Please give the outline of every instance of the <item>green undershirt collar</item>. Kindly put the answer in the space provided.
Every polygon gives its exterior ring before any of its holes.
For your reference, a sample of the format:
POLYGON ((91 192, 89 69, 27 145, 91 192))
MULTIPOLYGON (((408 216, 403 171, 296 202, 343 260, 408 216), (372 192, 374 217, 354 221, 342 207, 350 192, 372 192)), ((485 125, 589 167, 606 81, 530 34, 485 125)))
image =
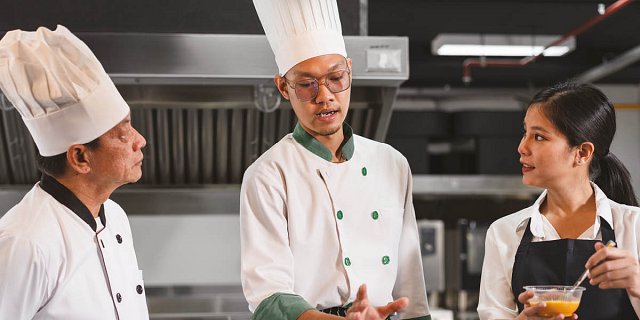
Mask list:
MULTIPOLYGON (((331 151, 303 129, 299 122, 295 126, 293 133, 293 136, 295 140, 308 150, 318 156, 327 161, 331 161, 332 157, 331 151)), ((346 160, 350 160, 353 156, 355 149, 352 128, 347 123, 343 123, 343 128, 344 140, 341 146, 341 150, 342 154, 346 160)))

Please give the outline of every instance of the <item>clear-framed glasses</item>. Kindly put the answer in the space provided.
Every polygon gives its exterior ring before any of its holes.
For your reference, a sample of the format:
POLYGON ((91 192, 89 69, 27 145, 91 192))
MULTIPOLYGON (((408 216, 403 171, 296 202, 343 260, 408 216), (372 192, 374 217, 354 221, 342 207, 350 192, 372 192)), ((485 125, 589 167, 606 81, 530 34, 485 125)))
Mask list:
POLYGON ((292 88, 294 89, 298 99, 303 102, 311 101, 317 97, 320 85, 325 85, 331 93, 338 93, 344 91, 350 88, 351 83, 350 72, 351 72, 349 68, 346 69, 333 71, 318 78, 306 78, 293 81, 289 80, 285 77, 283 77, 284 81, 292 88))

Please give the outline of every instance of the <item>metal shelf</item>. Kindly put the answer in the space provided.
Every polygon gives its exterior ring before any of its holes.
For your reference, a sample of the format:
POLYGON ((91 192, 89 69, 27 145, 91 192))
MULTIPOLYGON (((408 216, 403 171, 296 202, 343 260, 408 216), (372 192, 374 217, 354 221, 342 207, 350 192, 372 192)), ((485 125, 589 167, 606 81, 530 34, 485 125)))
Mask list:
POLYGON ((413 195, 472 195, 487 196, 510 197, 532 197, 538 195, 544 190, 527 186, 522 183, 522 177, 519 175, 413 175, 413 195))
MULTIPOLYGON (((240 186, 236 184, 227 185, 205 185, 200 187, 186 186, 182 188, 178 185, 170 188, 150 188, 146 186, 139 188, 134 185, 128 186, 118 190, 111 197, 129 212, 136 214, 226 214, 239 212, 239 200, 240 186)), ((520 175, 413 175, 413 191, 414 197, 425 196, 478 196, 527 198, 536 197, 541 193, 542 189, 529 187, 522 184, 520 175)), ((18 202, 31 187, 30 185, 0 187, 0 216, 18 202)))

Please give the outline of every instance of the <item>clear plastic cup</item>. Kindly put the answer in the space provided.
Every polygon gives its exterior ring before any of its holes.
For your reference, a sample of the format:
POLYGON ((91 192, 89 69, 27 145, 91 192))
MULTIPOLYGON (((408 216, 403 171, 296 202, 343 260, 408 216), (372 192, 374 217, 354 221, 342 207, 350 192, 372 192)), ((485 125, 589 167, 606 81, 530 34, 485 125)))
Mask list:
POLYGON ((547 285, 543 286, 524 286, 524 290, 531 291, 535 294, 528 302, 529 305, 534 306, 542 302, 546 303, 546 307, 538 312, 538 316, 549 317, 556 316, 560 314, 564 315, 566 317, 573 315, 579 306, 582 294, 586 288, 582 287, 564 286, 552 285, 547 285))

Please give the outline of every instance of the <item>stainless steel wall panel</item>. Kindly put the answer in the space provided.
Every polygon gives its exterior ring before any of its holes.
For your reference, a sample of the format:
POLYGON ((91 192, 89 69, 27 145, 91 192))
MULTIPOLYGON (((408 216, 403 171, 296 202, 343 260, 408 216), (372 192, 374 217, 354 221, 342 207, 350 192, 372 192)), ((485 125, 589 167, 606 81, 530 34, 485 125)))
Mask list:
POLYGON ((141 109, 131 109, 131 123, 134 128, 144 137, 147 142, 147 144, 142 150, 144 158, 142 165, 142 176, 139 182, 145 183, 149 183, 148 167, 147 169, 148 164, 147 162, 152 158, 147 155, 147 149, 149 145, 148 136, 147 137, 146 127, 144 123, 143 110, 141 109))
MULTIPOLYGON (((6 133, 2 130, 0 130, 1 133, 0 138, 0 184, 8 184, 11 182, 10 177, 9 167, 8 162, 9 164, 9 158, 7 149, 6 144, 7 146, 7 137, 6 133)), ((4 123, 5 114, 9 112, 9 110, 0 109, 0 123, 4 123)), ((2 99, 1 95, 0 99, 2 99)))
POLYGON ((222 110, 216 110, 216 125, 215 168, 216 183, 228 183, 228 168, 229 146, 229 121, 228 110, 220 109, 222 110))
POLYGON ((200 146, 199 133, 201 130, 199 123, 199 116, 200 110, 194 109, 186 109, 186 147, 185 154, 187 167, 185 169, 187 176, 186 182, 189 184, 195 184, 200 183, 200 179, 199 175, 200 171, 200 146))
POLYGON ((229 173, 230 183, 241 183, 242 173, 245 164, 243 163, 242 158, 244 140, 243 133, 243 122, 244 114, 243 110, 233 109, 235 110, 231 110, 231 130, 229 136, 230 144, 229 148, 230 152, 229 163, 229 173))
POLYGON ((263 119, 262 123, 261 134, 261 154, 268 150, 272 146, 273 146, 276 141, 276 125, 277 115, 276 111, 271 113, 262 113, 261 115, 263 119))
POLYGON ((363 135, 364 128, 365 122, 365 111, 367 110, 357 109, 352 109, 349 111, 349 115, 347 118, 347 122, 352 128, 354 132, 355 133, 359 135, 363 135))
POLYGON ((35 181, 30 181, 27 166, 33 166, 35 162, 29 162, 29 154, 27 150, 32 142, 31 137, 21 120, 19 113, 16 111, 6 113, 3 119, 3 123, 4 133, 6 137, 7 148, 9 157, 9 165, 12 183, 17 184, 28 184, 35 181))
POLYGON ((281 108, 277 111, 278 115, 277 125, 276 138, 276 142, 283 138, 288 133, 292 132, 293 128, 291 118, 294 117, 292 109, 288 108, 281 108))
POLYGON ((171 128, 170 132, 171 136, 170 142, 171 154, 171 179, 174 184, 185 184, 185 147, 184 124, 184 110, 180 109, 170 109, 170 118, 171 128))
POLYGON ((21 172, 16 170, 14 163, 15 161, 14 157, 16 145, 18 144, 18 137, 15 136, 16 132, 15 125, 15 118, 13 113, 17 111, 10 111, 5 113, 2 119, 2 132, 6 143, 7 161, 8 159, 7 166, 9 170, 9 179, 13 184, 18 184, 22 177, 21 172))
POLYGON ((209 183, 214 183, 214 164, 215 166, 214 157, 215 150, 214 145, 215 145, 214 136, 214 119, 213 110, 201 110, 201 117, 202 121, 201 125, 202 131, 201 130, 202 152, 202 170, 200 174, 202 183, 208 184, 209 183))
POLYGON ((247 167, 257 159, 260 154, 259 147, 259 119, 260 113, 255 109, 246 110, 245 132, 245 136, 244 157, 245 167, 247 167))
POLYGON ((134 108, 131 112, 132 114, 132 124, 140 133, 145 139, 147 143, 143 150, 144 157, 142 169, 143 170, 140 182, 147 184, 156 184, 157 182, 156 168, 155 145, 155 137, 153 131, 154 126, 153 121, 153 109, 134 108))
POLYGON ((36 146, 30 135, 26 126, 22 126, 22 133, 25 138, 25 151, 26 155, 25 160, 25 166, 27 178, 27 181, 24 182, 28 184, 34 183, 39 180, 40 176, 41 176, 40 172, 37 168, 37 159, 38 151, 36 146))
POLYGON ((364 126, 362 130, 362 135, 369 138, 373 139, 374 131, 375 115, 373 110, 372 109, 371 109, 364 110, 365 114, 365 119, 364 126))
POLYGON ((168 114, 169 110, 165 109, 158 109, 156 112, 156 125, 155 136, 157 144, 155 145, 158 169, 157 171, 158 181, 161 184, 167 184, 171 182, 170 143, 169 118, 168 114))

